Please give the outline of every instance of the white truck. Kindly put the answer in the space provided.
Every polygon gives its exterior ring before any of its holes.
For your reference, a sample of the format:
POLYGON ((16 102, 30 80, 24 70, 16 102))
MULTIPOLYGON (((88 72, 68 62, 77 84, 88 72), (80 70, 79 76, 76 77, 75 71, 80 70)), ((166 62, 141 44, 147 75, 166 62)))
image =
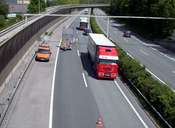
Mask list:
POLYGON ((81 30, 85 30, 83 29, 88 28, 88 18, 86 17, 80 17, 80 22, 79 29, 81 30))

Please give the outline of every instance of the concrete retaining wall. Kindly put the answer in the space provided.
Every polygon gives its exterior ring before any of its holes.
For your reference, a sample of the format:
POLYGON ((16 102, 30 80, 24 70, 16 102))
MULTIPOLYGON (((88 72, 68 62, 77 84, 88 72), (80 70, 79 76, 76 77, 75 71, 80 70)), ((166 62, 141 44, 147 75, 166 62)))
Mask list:
MULTIPOLYGON (((2 73, 3 70, 7 65, 10 61, 18 52, 30 39, 33 36, 42 28, 49 23, 59 17, 51 17, 47 16, 40 19, 38 20, 22 30, 13 37, 10 39, 0 47, 0 75, 4 75, 2 73)), ((69 9, 60 9, 57 13, 66 14, 64 13, 69 13, 69 9)), ((3 80, 1 78, 0 82, 0 86, 1 85, 3 80)), ((4 74, 6 75, 9 73, 4 74)), ((21 56, 22 58, 22 55, 21 56)))

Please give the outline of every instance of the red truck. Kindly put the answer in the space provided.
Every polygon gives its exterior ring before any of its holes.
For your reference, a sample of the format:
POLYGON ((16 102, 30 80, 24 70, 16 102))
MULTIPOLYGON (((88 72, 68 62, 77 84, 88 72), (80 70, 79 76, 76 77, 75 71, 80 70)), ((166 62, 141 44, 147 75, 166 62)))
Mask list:
POLYGON ((115 45, 107 38, 102 34, 89 33, 89 40, 87 50, 88 48, 88 54, 93 65, 93 69, 95 70, 96 77, 99 78, 104 78, 115 79, 118 75, 118 52, 115 45))

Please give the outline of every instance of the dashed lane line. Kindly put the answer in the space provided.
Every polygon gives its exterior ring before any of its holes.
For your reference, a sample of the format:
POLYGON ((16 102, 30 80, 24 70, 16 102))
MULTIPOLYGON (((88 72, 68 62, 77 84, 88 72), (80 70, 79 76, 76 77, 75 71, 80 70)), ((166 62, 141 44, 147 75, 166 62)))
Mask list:
POLYGON ((85 85, 86 89, 88 86, 85 75, 83 72, 82 74, 85 85))

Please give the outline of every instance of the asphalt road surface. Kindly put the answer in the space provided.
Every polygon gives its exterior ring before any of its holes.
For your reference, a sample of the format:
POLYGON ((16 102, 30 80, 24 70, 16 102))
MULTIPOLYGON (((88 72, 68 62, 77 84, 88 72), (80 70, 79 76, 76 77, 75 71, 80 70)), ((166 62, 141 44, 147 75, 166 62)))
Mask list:
MULTIPOLYGON (((67 26, 69 26, 74 19, 73 17, 69 17, 71 18, 67 18, 63 19, 56 24, 51 27, 47 31, 53 32, 49 39, 48 44, 50 45, 52 53, 51 57, 49 62, 41 62, 33 60, 30 65, 23 78, 16 93, 8 110, 5 118, 3 122, 2 128, 48 128, 49 124, 50 102, 53 75, 55 62, 56 58, 56 54, 58 47, 59 42, 61 38, 61 33, 63 29, 67 26)), ((38 46, 41 42, 40 41, 36 41, 34 46, 32 46, 32 51, 30 50, 33 53, 22 60, 26 62, 29 58, 31 60, 32 56, 34 55, 35 51, 38 47, 38 46)), ((79 12, 73 12, 77 14, 79 12)), ((23 63, 20 64, 23 65, 23 63)))
POLYGON ((75 31, 75 37, 79 39, 78 43, 74 44, 73 49, 69 51, 64 51, 60 50, 58 57, 58 61, 56 70, 55 85, 53 107, 53 128, 95 128, 95 123, 98 117, 102 117, 106 128, 155 128, 154 124, 144 111, 143 107, 140 106, 137 100, 133 95, 122 82, 118 78, 114 81, 108 80, 98 80, 94 78, 94 74, 89 61, 87 57, 87 50, 88 36, 84 36, 81 31, 76 30, 79 24, 79 17, 71 26, 75 31))
MULTIPOLYGON (((111 20, 110 21, 109 34, 111 39, 113 40, 122 48, 139 61, 146 66, 148 71, 157 79, 163 82, 163 83, 167 83, 172 89, 175 89, 175 57, 162 52, 162 48, 158 45, 147 43, 146 43, 132 34, 131 38, 127 38, 123 37, 123 31, 127 30, 126 29, 123 24, 120 24, 111 20)), ((100 26, 106 33, 107 30, 107 19, 105 18, 97 18, 97 22, 100 26)), ((102 11, 98 9, 94 9, 96 10, 94 11, 96 15, 104 15, 106 14, 102 11)))

